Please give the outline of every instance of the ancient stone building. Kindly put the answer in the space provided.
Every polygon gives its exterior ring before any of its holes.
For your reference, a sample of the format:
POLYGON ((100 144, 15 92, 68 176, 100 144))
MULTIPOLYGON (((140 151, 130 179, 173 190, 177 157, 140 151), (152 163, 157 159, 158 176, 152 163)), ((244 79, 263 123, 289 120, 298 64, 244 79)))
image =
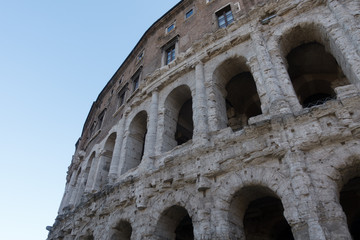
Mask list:
POLYGON ((183 239, 211 240, 240 239, 252 240, 262 239, 334 239, 360 239, 360 1, 355 0, 182 0, 149 28, 101 92, 90 110, 68 172, 65 193, 54 225, 50 229, 48 240, 183 239))

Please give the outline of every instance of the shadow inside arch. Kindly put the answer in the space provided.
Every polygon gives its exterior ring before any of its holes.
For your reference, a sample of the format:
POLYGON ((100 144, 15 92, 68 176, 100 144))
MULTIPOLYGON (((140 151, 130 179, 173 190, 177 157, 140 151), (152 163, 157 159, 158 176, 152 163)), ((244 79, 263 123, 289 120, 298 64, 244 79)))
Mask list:
POLYGON ((282 203, 278 196, 273 191, 266 187, 254 185, 256 186, 248 186, 243 188, 236 192, 232 199, 228 215, 228 220, 230 224, 230 235, 236 238, 246 238, 247 240, 264 239, 289 240, 294 239, 291 230, 291 228, 283 214, 284 210, 282 203))

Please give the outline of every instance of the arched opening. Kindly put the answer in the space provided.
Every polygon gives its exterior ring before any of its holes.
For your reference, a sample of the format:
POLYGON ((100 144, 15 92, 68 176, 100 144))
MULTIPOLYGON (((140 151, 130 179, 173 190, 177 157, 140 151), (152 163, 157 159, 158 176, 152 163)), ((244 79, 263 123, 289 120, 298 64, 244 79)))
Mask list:
POLYGON ((89 233, 90 232, 89 229, 87 234, 86 234, 82 236, 81 236, 77 239, 82 240, 94 240, 94 237, 92 233, 89 233))
POLYGON ((243 72, 236 75, 227 83, 226 88, 227 93, 226 100, 226 107, 228 122, 228 126, 232 128, 234 131, 242 129, 246 125, 249 118, 255 116, 262 114, 260 104, 260 100, 257 93, 255 83, 253 78, 250 72, 243 72))
POLYGON ((245 63, 246 59, 237 58, 233 58, 227 60, 216 69, 214 73, 214 77, 217 83, 218 91, 215 91, 216 98, 218 99, 218 118, 225 122, 219 124, 223 126, 231 127, 234 132, 241 129, 248 124, 249 118, 262 114, 261 104, 256 85, 253 77, 245 63))
POLYGON ((111 236, 110 240, 130 240, 131 238, 132 232, 132 228, 130 223, 122 220, 122 221, 119 222, 113 230, 113 234, 111 236))
MULTIPOLYGON (((76 176, 74 182, 71 187, 72 187, 72 189, 70 193, 69 205, 70 208, 74 206, 76 204, 77 196, 79 193, 79 189, 82 185, 80 183, 80 174, 82 170, 81 167, 80 167, 76 173, 76 176)), ((66 207, 69 207, 67 206, 61 210, 65 210, 66 207)), ((72 173, 75 174, 75 172, 72 173)))
POLYGON ((256 240, 260 239, 265 240, 289 240, 294 239, 289 225, 283 214, 284 210, 281 200, 270 190, 266 188, 258 186, 253 186, 251 187, 246 187, 236 193, 231 203, 231 208, 229 214, 229 220, 232 233, 237 237, 244 235, 247 240, 256 240))
POLYGON ((190 88, 186 85, 182 85, 174 89, 165 100, 164 125, 162 151, 168 151, 175 147, 175 146, 183 144, 192 139, 193 133, 193 121, 192 100, 190 88))
POLYGON ((294 239, 291 230, 291 228, 283 215, 284 210, 281 202, 279 199, 272 197, 264 197, 251 201, 249 204, 244 217, 244 225, 245 235, 247 240, 256 239, 264 239, 285 240, 289 240, 294 239))
POLYGON ((129 130, 129 134, 127 139, 126 148, 126 153, 125 164, 122 173, 123 173, 139 165, 144 153, 145 141, 147 130, 147 121, 148 119, 146 111, 141 111, 135 116, 130 125, 129 130))
POLYGON ((322 104, 337 97, 334 90, 337 87, 347 85, 349 83, 335 59, 330 53, 326 52, 325 47, 317 42, 310 42, 301 45, 291 50, 287 56, 288 68, 288 72, 296 94, 301 105, 306 108, 322 104))
POLYGON ((192 139, 193 132, 193 128, 192 109, 192 99, 188 99, 182 106, 179 112, 177 126, 175 134, 175 139, 177 143, 177 145, 180 145, 192 139))
POLYGON ((108 138, 105 144, 104 149, 104 150, 100 159, 101 161, 100 165, 101 164, 98 175, 99 175, 97 178, 99 182, 99 187, 100 189, 107 184, 109 179, 108 178, 109 171, 113 155, 113 153, 115 145, 116 137, 116 133, 112 133, 108 138))
POLYGON ((83 193, 85 192, 87 193, 91 192, 93 186, 92 185, 93 181, 90 177, 90 174, 92 170, 95 161, 94 161, 96 153, 94 152, 93 152, 90 157, 86 165, 86 167, 84 170, 83 177, 82 175, 81 182, 81 186, 77 197, 80 199, 83 197, 83 193))
POLYGON ((163 213, 160 218, 158 222, 157 230, 156 231, 156 235, 161 239, 189 240, 194 240, 193 227, 192 220, 185 208, 178 206, 172 206, 163 213))
POLYGON ((359 177, 351 179, 347 184, 345 184, 340 193, 340 203, 346 216, 349 230, 353 238, 353 240, 359 240, 360 238, 360 177, 359 177))

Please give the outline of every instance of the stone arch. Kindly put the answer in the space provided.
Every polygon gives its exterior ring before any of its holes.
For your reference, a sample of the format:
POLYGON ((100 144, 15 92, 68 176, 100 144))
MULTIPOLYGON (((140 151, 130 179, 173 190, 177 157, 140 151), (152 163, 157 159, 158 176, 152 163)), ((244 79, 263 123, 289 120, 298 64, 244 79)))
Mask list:
POLYGON ((76 204, 77 196, 78 195, 81 184, 80 183, 80 178, 82 170, 82 169, 80 166, 76 173, 74 171, 73 174, 76 174, 74 182, 72 186, 72 190, 69 202, 70 207, 74 206, 76 204))
MULTIPOLYGON (((255 191, 257 189, 266 189, 262 193, 265 198, 265 193, 269 193, 268 196, 280 199, 284 210, 283 214, 290 226, 294 226, 300 222, 298 210, 295 204, 296 202, 293 198, 293 193, 290 181, 282 174, 275 169, 271 170, 268 168, 263 168, 260 167, 256 168, 247 168, 233 173, 217 179, 217 183, 223 187, 212 194, 218 199, 214 204, 214 209, 216 209, 215 215, 212 216, 213 228, 217 228, 217 226, 222 226, 216 231, 222 231, 221 228, 229 229, 227 238, 232 239, 244 239, 245 237, 243 229, 242 219, 240 216, 240 221, 236 221, 236 216, 229 216, 231 209, 234 209, 233 203, 236 196, 240 193, 242 189, 254 187, 255 191), (233 218, 232 223, 229 219, 233 218), (234 223, 239 222, 240 225, 234 223)), ((270 165, 270 159, 268 159, 270 165)))
POLYGON ((110 134, 105 143, 100 159, 100 163, 99 170, 97 178, 99 189, 103 188, 108 182, 109 180, 109 174, 110 166, 112 161, 116 138, 117 136, 116 132, 115 132, 111 134, 110 134))
POLYGON ((125 160, 124 165, 122 168, 122 174, 129 170, 138 166, 140 163, 144 154, 145 146, 145 141, 147 130, 148 116, 147 111, 143 110, 138 113, 135 116, 132 120, 129 126, 127 138, 125 148, 125 160))
POLYGON ((132 235, 132 227, 129 221, 125 220, 121 220, 111 229, 110 238, 109 240, 130 240, 132 235))
POLYGON ((232 57, 224 61, 217 67, 213 73, 213 78, 218 89, 215 93, 218 104, 217 109, 217 114, 220 121, 219 125, 223 128, 227 126, 232 128, 233 130, 237 130, 241 129, 248 124, 249 118, 262 114, 261 103, 256 84, 244 57, 232 57))
POLYGON ((165 210, 161 215, 157 223, 155 234, 159 239, 171 239, 186 240, 190 240, 194 239, 194 235, 193 226, 192 220, 188 212, 185 208, 178 205, 173 205, 165 210))
POLYGON ((82 200, 80 199, 83 197, 83 193, 86 192, 90 192, 91 190, 92 185, 91 184, 92 182, 90 178, 91 178, 91 171, 93 171, 96 153, 94 150, 90 156, 87 162, 85 168, 84 166, 83 172, 81 175, 76 198, 75 202, 77 203, 82 200))
POLYGON ((271 190, 269 188, 258 185, 244 187, 234 194, 233 198, 230 205, 229 216, 230 231, 236 236, 240 237, 244 234, 247 240, 256 239, 282 239, 287 240, 294 239, 291 230, 290 226, 285 218, 283 213, 284 209, 280 198, 271 190))
MULTIPOLYGON (((322 210, 322 214, 324 215, 324 219, 321 224, 328 236, 336 236, 337 239, 351 239, 347 222, 347 217, 340 200, 341 198, 341 192, 345 189, 346 192, 348 188, 346 185, 350 180, 355 178, 360 177, 360 150, 357 143, 350 147, 344 148, 338 146, 334 149, 325 149, 321 150, 321 157, 318 157, 319 164, 312 167, 311 178, 316 191, 318 200, 321 204, 321 206, 326 206, 326 210, 322 210)), ((349 143, 348 146, 352 144, 349 143)))
POLYGON ((192 139, 194 127, 193 122, 192 97, 191 91, 188 85, 180 85, 171 91, 169 95, 166 98, 164 104, 164 128, 162 140, 162 152, 168 151, 175 147, 175 146, 180 145, 192 139))
POLYGON ((338 203, 341 207, 342 210, 345 217, 344 223, 346 224, 350 234, 351 234, 353 240, 357 240, 360 239, 360 200, 360 153, 355 154, 352 151, 347 158, 345 155, 345 161, 341 163, 338 167, 340 174, 340 178, 337 182, 338 190, 337 195, 338 203))
POLYGON ((343 187, 340 193, 340 204, 346 216, 349 231, 352 236, 353 240, 360 240, 360 172, 357 177, 350 179, 343 187))
POLYGON ((92 230, 88 229, 84 230, 82 230, 77 238, 74 239, 79 240, 92 240, 96 239, 94 237, 94 232, 92 230))
POLYGON ((333 42, 326 30, 321 24, 310 22, 303 22, 285 30, 277 40, 280 45, 280 50, 287 69, 288 74, 295 92, 298 98, 299 103, 304 107, 309 107, 321 104, 336 97, 334 88, 350 84, 349 80, 344 74, 340 65, 342 57, 338 48, 333 42), (337 53, 337 55, 332 54, 337 53))

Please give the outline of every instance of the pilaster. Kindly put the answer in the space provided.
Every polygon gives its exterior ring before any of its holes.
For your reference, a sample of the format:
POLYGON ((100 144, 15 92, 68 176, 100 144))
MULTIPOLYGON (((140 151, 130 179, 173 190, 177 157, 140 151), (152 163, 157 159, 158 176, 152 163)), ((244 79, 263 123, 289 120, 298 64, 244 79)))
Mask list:
POLYGON ((152 97, 149 115, 149 119, 148 130, 146 135, 144 151, 144 157, 152 156, 155 154, 155 150, 157 135, 158 114, 158 106, 159 94, 157 89, 154 89, 152 93, 152 97))
POLYGON ((269 99, 270 103, 269 107, 269 111, 271 115, 276 115, 286 113, 291 113, 290 107, 288 103, 285 99, 283 92, 282 92, 277 79, 276 73, 274 70, 270 55, 267 48, 266 43, 264 40, 261 32, 255 29, 251 34, 251 38, 253 46, 256 52, 256 56, 257 56, 260 68, 259 68, 264 82, 266 82, 268 99, 269 99))
POLYGON ((195 94, 193 104, 194 114, 193 112, 194 128, 194 138, 195 142, 201 143, 207 139, 208 128, 207 117, 207 106, 205 88, 204 80, 205 82, 204 71, 204 65, 200 60, 195 67, 195 84, 196 82, 195 90, 195 94))
POLYGON ((120 120, 116 138, 114 148, 112 159, 109 171, 109 183, 112 184, 115 182, 116 182, 118 175, 118 169, 120 164, 121 156, 121 150, 123 142, 124 127, 125 123, 125 119, 123 116, 120 120))

